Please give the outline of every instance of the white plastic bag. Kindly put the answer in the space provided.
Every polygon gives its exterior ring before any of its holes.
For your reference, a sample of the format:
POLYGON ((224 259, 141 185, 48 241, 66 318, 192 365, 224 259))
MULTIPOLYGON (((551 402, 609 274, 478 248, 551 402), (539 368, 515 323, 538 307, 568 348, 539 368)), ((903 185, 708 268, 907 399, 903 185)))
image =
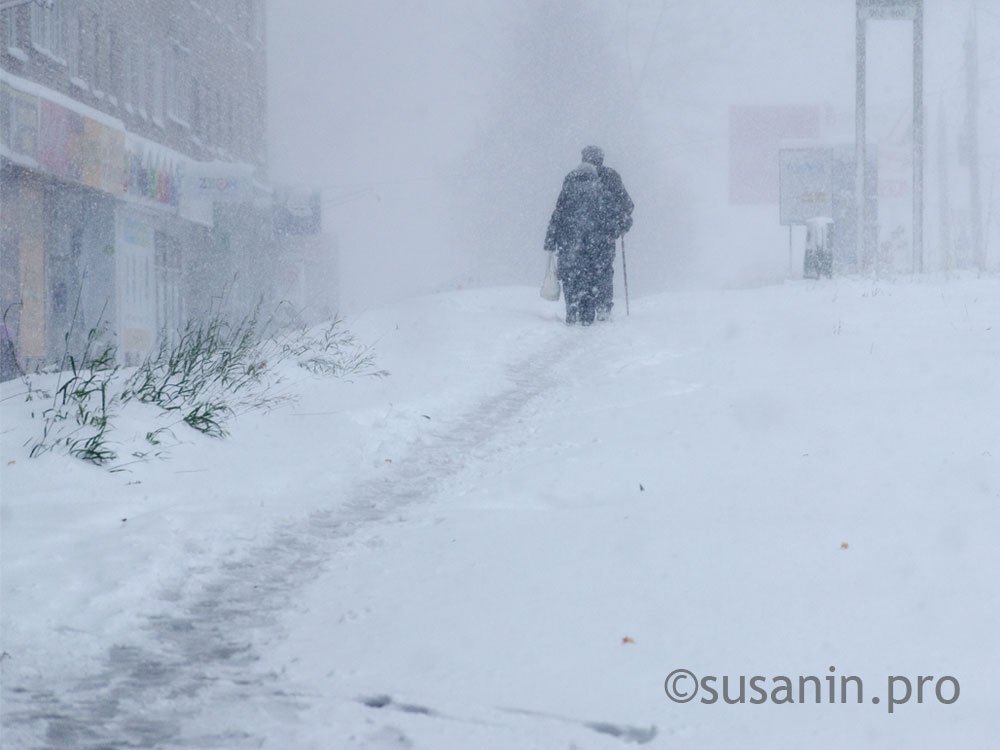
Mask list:
POLYGON ((561 287, 560 283, 556 275, 556 260, 554 252, 549 252, 548 264, 543 282, 540 289, 540 296, 544 299, 551 301, 558 301, 560 297, 561 287))

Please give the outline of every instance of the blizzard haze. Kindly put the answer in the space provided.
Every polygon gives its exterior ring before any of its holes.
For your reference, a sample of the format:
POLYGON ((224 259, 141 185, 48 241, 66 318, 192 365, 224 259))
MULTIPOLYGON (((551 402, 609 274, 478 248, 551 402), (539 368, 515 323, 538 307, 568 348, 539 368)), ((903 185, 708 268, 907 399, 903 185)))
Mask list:
MULTIPOLYGON (((1000 380, 1000 0, 925 0, 925 273, 914 273, 911 24, 883 21, 868 24, 867 133, 878 159, 878 216, 861 260, 803 279, 805 228, 779 225, 777 153, 795 144, 847 150, 801 170, 822 177, 854 159, 855 0, 64 0, 0 12, 0 209, 0 745, 4 748, 181 748, 300 750, 620 750, 985 749, 996 745, 1000 545, 1000 380), (560 301, 540 297, 547 225, 564 179, 588 144, 600 145, 636 203, 627 238, 630 308, 616 262, 614 315, 608 314, 607 276, 568 266, 560 301), (89 83, 54 56, 61 16, 77 61, 97 60, 89 83), (99 86, 98 71, 139 71, 138 58, 150 63, 117 100, 99 86), (105 62, 86 46, 95 9, 108 30, 105 62), (191 58, 191 123, 179 118, 191 58), (258 88, 267 49, 267 134, 258 88), (322 193, 324 235, 316 233, 315 191, 322 193), (976 205, 982 205, 982 242, 975 249, 976 205), (131 53, 112 55, 119 30, 131 53)), ((802 180, 803 221, 821 204, 849 226, 849 167, 829 180, 802 180)), ((583 219, 567 233, 596 267, 602 251, 583 219)), ((579 213, 608 207, 590 169, 579 213)))
MULTIPOLYGON (((777 203, 735 206, 728 200, 731 106, 814 106, 823 110, 823 139, 854 140, 854 0, 715 1, 684 3, 650 0, 541 3, 530 0, 321 2, 292 0, 269 5, 270 164, 275 179, 323 187, 325 229, 339 239, 342 306, 356 309, 421 292, 468 285, 537 284, 543 271, 542 238, 563 176, 579 162, 579 149, 591 142, 604 147, 607 163, 620 171, 637 206, 633 231, 627 236, 632 293, 639 294, 685 284, 742 285, 780 280, 788 273, 788 231, 777 222, 777 203)), ((945 253, 932 242, 940 235, 939 165, 951 162, 950 185, 964 186, 958 141, 965 118, 963 48, 972 5, 964 0, 927 1, 925 12, 925 210, 928 266, 940 266, 945 253)), ((910 144, 911 28, 909 22, 871 22, 868 31, 869 141, 904 153, 910 144)), ((978 3, 982 123, 996 111, 1000 2, 978 3)), ((982 177, 984 201, 990 201, 998 148, 994 129, 984 128, 980 134, 987 167, 982 177)), ((910 230, 909 196, 880 204, 885 233, 898 224, 910 230)))

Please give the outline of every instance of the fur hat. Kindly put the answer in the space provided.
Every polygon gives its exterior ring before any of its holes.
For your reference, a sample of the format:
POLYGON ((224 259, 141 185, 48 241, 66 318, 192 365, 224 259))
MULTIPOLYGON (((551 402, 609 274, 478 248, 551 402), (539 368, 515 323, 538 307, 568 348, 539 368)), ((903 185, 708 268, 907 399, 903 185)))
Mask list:
POLYGON ((602 166, 604 157, 604 153, 602 149, 596 146, 587 146, 582 151, 582 160, 595 166, 602 166))

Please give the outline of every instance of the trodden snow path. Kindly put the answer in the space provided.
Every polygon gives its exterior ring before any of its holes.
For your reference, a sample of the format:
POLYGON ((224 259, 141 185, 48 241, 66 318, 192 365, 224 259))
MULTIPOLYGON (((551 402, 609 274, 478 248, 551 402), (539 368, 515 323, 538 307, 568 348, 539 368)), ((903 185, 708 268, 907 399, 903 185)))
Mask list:
MULTIPOLYGON (((292 509, 283 516, 262 505, 263 530, 238 524, 213 536, 251 538, 236 549, 204 543, 191 579, 130 596, 142 617, 121 622, 104 609, 92 622, 112 625, 100 656, 72 680, 51 669, 12 671, 50 638, 77 644, 58 625, 73 621, 68 604, 37 620, 37 637, 18 626, 4 668, 4 728, 14 747, 515 748, 681 748, 988 747, 1000 729, 992 698, 1000 655, 994 573, 1000 563, 1000 446, 997 437, 1000 283, 993 279, 911 282, 833 281, 729 292, 672 294, 638 301, 631 317, 588 330, 565 329, 530 290, 493 290, 427 299, 393 312, 407 322, 425 317, 433 336, 417 337, 411 322, 381 344, 394 377, 336 417, 269 415, 253 424, 291 445, 277 466, 262 467, 244 457, 259 447, 239 434, 206 474, 228 478, 216 497, 199 496, 207 514, 216 502, 258 516, 248 497, 283 497, 292 509), (863 703, 670 703, 663 679, 675 668, 701 675, 828 676, 863 677, 863 703), (307 438, 312 419, 363 441, 338 484, 307 438), (887 712, 887 676, 932 676, 926 696, 887 712), (961 698, 948 705, 932 691, 944 675, 961 682, 961 698), (382 397, 395 404, 389 418, 372 405, 382 397), (233 465, 249 478, 235 491, 233 465)), ((44 602, 25 582, 46 567, 26 547, 33 526, 22 521, 33 485, 23 479, 13 517, 15 585, 4 579, 5 603, 44 602)), ((82 571, 101 571, 101 551, 84 546, 86 554, 65 553, 82 571)), ((147 512, 196 535, 193 517, 147 512)), ((147 522, 143 541, 161 538, 147 522)))
MULTIPOLYGON (((10 730, 21 724, 45 724, 45 741, 52 746, 72 748, 155 747, 181 740, 186 719, 204 709, 205 689, 219 682, 232 686, 229 697, 273 702, 276 708, 292 699, 274 677, 250 676, 247 668, 260 658, 253 643, 257 631, 274 626, 303 584, 321 574, 335 545, 365 526, 388 521, 390 515, 433 493, 436 484, 459 469, 467 457, 496 429, 500 429, 552 382, 546 371, 553 361, 540 358, 537 363, 523 362, 510 369, 513 386, 476 407, 447 433, 411 446, 392 475, 361 483, 347 493, 348 501, 334 510, 316 511, 301 521, 283 526, 265 546, 249 550, 242 559, 223 562, 216 574, 191 594, 175 599, 166 592, 164 611, 146 617, 143 638, 137 645, 115 644, 109 651, 104 670, 78 681, 63 694, 12 686, 6 715, 10 730)), ((222 736, 185 737, 182 744, 194 747, 221 747, 254 739, 236 728, 222 736)))
MULTIPOLYGON (((492 436, 508 427, 526 408, 559 381, 558 374, 579 356, 571 351, 572 338, 550 333, 542 337, 546 345, 515 362, 496 361, 507 385, 455 418, 441 431, 424 432, 397 456, 392 470, 349 486, 334 507, 314 511, 298 520, 281 524, 265 543, 222 561, 193 590, 167 589, 157 592, 159 607, 141 617, 135 642, 114 643, 98 669, 63 685, 50 678, 35 684, 4 683, 3 715, 4 742, 11 746, 65 748, 204 747, 255 746, 265 740, 240 728, 241 718, 232 726, 191 736, 185 729, 194 716, 219 711, 212 701, 233 702, 242 710, 248 702, 266 704, 269 711, 290 712, 300 704, 273 673, 261 673, 252 667, 260 658, 257 641, 276 629, 304 584, 322 575, 340 547, 363 529, 389 522, 409 505, 434 495, 436 487, 471 461, 489 459, 480 453, 492 436)), ((598 727, 596 731, 619 731, 614 727, 598 727)))

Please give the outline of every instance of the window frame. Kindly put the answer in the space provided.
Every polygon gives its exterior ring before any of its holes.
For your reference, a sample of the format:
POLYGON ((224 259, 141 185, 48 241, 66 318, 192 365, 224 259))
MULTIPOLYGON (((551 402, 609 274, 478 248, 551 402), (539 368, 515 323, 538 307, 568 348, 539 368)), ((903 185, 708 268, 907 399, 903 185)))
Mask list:
POLYGON ((165 68, 166 117, 185 128, 190 129, 190 114, 192 77, 190 71, 190 50, 175 39, 170 39, 168 57, 165 68))
POLYGON ((164 115, 165 111, 164 93, 165 89, 164 70, 164 58, 162 48, 153 45, 149 50, 147 73, 147 89, 149 102, 149 115, 153 122, 161 128, 165 127, 164 115))
POLYGON ((7 51, 16 50, 21 50, 18 24, 19 16, 17 7, 13 7, 2 10, 2 17, 4 28, 4 37, 3 42, 4 46, 7 51))
POLYGON ((62 2, 57 2, 50 5, 29 4, 30 22, 29 27, 31 38, 31 45, 35 50, 58 63, 66 66, 66 5, 62 2))

